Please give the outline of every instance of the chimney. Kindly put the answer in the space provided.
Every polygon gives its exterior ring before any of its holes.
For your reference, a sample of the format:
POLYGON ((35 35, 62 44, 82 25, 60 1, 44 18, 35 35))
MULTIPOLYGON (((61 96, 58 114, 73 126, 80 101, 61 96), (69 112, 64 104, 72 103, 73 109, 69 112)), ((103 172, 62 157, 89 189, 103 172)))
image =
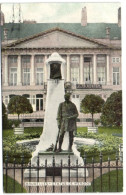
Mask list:
POLYGON ((6 28, 4 28, 4 41, 7 41, 8 37, 8 29, 6 28))
POLYGON ((106 39, 110 39, 110 29, 112 28, 106 27, 106 39))
POLYGON ((85 6, 83 9, 82 7, 81 18, 81 26, 87 26, 87 11, 85 6))
POLYGON ((118 10, 118 26, 121 27, 121 6, 118 10))

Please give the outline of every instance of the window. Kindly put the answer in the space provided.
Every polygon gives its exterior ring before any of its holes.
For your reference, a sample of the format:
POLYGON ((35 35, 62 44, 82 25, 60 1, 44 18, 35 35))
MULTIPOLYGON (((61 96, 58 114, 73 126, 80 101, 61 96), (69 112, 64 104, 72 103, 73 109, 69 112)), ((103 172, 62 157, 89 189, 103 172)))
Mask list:
POLYGON ((119 67, 113 67, 113 85, 119 85, 119 78, 120 80, 119 76, 120 78, 119 71, 119 67))
POLYGON ((105 84, 105 67, 97 67, 97 80, 99 84, 105 84))
POLYGON ((79 64, 79 57, 77 56, 71 56, 71 63, 79 64))
POLYGON ((84 78, 85 84, 89 84, 92 83, 92 67, 84 67, 84 78))
POLYGON ((36 84, 38 85, 42 85, 43 83, 43 79, 44 81, 43 76, 43 68, 37 68, 36 71, 36 84))
POLYGON ((104 56, 97 56, 97 62, 98 64, 102 64, 106 62, 106 57, 104 56))
POLYGON ((30 63, 30 56, 22 56, 22 63, 30 63))
POLYGON ((92 60, 92 58, 90 57, 84 57, 84 62, 91 62, 92 60))
POLYGON ((17 63, 17 56, 9 56, 9 63, 17 63))
POLYGON ((10 85, 13 86, 17 85, 17 68, 10 68, 10 85))
POLYGON ((23 85, 30 85, 30 68, 24 68, 23 71, 23 85))
POLYGON ((120 58, 118 57, 112 57, 112 63, 119 63, 120 62, 120 58))
POLYGON ((79 68, 71 68, 71 82, 75 84, 79 83, 79 68))
POLYGON ((44 56, 38 55, 36 56, 35 57, 35 62, 38 63, 43 63, 44 62, 43 57, 44 56))

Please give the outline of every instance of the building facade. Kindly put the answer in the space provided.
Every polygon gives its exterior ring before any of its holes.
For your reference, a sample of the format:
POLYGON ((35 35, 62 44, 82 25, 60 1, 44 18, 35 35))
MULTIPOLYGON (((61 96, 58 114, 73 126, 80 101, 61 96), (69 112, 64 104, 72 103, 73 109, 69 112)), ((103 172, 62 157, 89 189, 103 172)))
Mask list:
MULTIPOLYGON (((53 52, 57 52, 63 57, 66 62, 65 67, 65 86, 67 87, 71 86, 72 96, 72 101, 76 104, 79 111, 80 111, 80 105, 81 101, 85 96, 87 94, 95 94, 99 95, 105 100, 115 91, 122 89, 121 46, 121 9, 118 10, 118 24, 104 23, 87 23, 87 15, 86 8, 82 8, 82 14, 81 23, 65 23, 51 24, 29 23, 31 24, 23 23, 4 23, 2 26, 2 95, 3 101, 7 107, 10 98, 15 95, 23 95, 27 97, 32 105, 34 112, 34 116, 39 112, 41 116, 44 116, 46 98, 47 80, 46 60, 53 52)), ((80 121, 82 117, 80 112, 80 121)), ((89 118, 91 117, 87 116, 85 117, 89 118)))

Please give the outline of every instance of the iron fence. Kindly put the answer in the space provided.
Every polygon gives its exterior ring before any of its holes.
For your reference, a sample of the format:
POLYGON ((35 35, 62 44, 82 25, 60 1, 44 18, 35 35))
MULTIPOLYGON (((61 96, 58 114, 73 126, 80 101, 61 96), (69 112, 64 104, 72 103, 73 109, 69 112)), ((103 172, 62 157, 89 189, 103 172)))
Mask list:
POLYGON ((26 165, 24 156, 21 157, 21 164, 17 163, 15 158, 13 163, 9 163, 9 158, 7 155, 5 158, 5 162, 3 163, 4 185, 4 192, 8 193, 10 189, 9 184, 9 177, 13 179, 11 185, 13 193, 17 193, 16 189, 17 181, 20 185, 20 192, 39 193, 51 193, 56 192, 60 193, 69 192, 89 192, 89 187, 91 192, 104 192, 104 185, 107 185, 108 192, 112 192, 111 183, 113 182, 113 178, 111 175, 111 171, 115 170, 115 186, 116 192, 120 191, 119 186, 119 182, 120 174, 119 170, 122 170, 123 166, 122 162, 119 161, 119 156, 117 155, 115 160, 111 161, 109 157, 107 162, 103 162, 103 157, 100 152, 99 162, 95 163, 95 159, 93 157, 91 162, 87 164, 87 158, 84 154, 83 164, 79 164, 78 160, 75 162, 71 162, 71 156, 67 154, 66 158, 68 158, 68 163, 66 164, 63 163, 63 160, 60 161, 60 164, 56 164, 55 156, 52 157, 52 163, 48 166, 48 159, 45 160, 44 164, 40 164, 40 157, 38 156, 36 165, 32 165, 30 160, 26 165), (97 188, 95 181, 99 177, 99 191, 97 188), (107 184, 104 183, 103 178, 107 172, 107 184), (64 169, 67 173, 67 176, 63 176, 64 169), (41 174, 43 169, 45 174, 43 177, 41 174), (28 173, 26 177, 25 173, 26 169, 28 173), (33 176, 33 170, 37 174, 33 176), (71 174, 74 170, 74 175, 72 176, 71 174), (86 175, 88 170, 88 176, 86 175))

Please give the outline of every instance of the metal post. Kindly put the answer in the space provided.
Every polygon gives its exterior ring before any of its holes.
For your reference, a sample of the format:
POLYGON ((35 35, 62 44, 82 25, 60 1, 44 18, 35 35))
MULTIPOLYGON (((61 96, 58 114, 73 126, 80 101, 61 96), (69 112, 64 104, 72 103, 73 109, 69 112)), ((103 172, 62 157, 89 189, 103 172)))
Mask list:
POLYGON ((117 193, 118 191, 118 152, 116 152, 116 168, 117 180, 117 193))
POLYGON ((93 193, 94 191, 94 156, 92 159, 92 166, 93 178, 92 185, 93 183, 93 193))
POLYGON ((101 193, 102 191, 102 152, 100 150, 100 172, 101 184, 101 193))
MULTIPOLYGON (((47 158, 45 161, 45 184, 47 182, 46 172, 47 168, 47 158)), ((45 185, 45 192, 47 192, 47 186, 45 185)))
MULTIPOLYGON (((39 182, 39 154, 37 157, 37 184, 39 182)), ((39 186, 37 185, 37 193, 39 193, 39 186)))
MULTIPOLYGON (((84 180, 86 184, 86 154, 86 153, 84 151, 84 180)), ((84 190, 86 193, 86 185, 84 186, 84 190)))
MULTIPOLYGON (((53 182, 55 182, 55 156, 53 156, 53 182)), ((53 192, 55 192, 55 186, 53 184, 53 192)))
POLYGON ((8 180, 8 155, 6 155, 5 160, 6 173, 6 188, 5 192, 7 193, 8 180))
POLYGON ((14 170, 13 168, 14 171, 14 182, 13 191, 15 194, 15 157, 14 159, 14 165, 13 163, 14 167, 13 166, 14 170))
MULTIPOLYGON (((78 184, 78 160, 78 158, 76 161, 76 180, 78 184)), ((78 185, 76 187, 77 193, 78 191, 78 185)))
MULTIPOLYGON (((61 160, 61 184, 62 182, 62 169, 63 163, 61 158, 61 160)), ((61 186, 61 193, 62 191, 62 184, 61 186)))
MULTIPOLYGON (((31 161, 30 159, 29 166, 29 182, 31 182, 31 161)), ((31 191, 31 186, 29 186, 29 194, 31 191)))
POLYGON ((109 176, 108 174, 109 179, 108 177, 109 189, 109 193, 110 191, 110 158, 108 156, 108 170, 109 176))
MULTIPOLYGON (((70 155, 68 155, 68 167, 69 173, 68 178, 70 183, 70 155)), ((68 190, 70 193, 70 186, 69 184, 68 190)))
POLYGON ((21 190, 23 193, 23 166, 24 160, 24 156, 22 154, 21 159, 21 190))

